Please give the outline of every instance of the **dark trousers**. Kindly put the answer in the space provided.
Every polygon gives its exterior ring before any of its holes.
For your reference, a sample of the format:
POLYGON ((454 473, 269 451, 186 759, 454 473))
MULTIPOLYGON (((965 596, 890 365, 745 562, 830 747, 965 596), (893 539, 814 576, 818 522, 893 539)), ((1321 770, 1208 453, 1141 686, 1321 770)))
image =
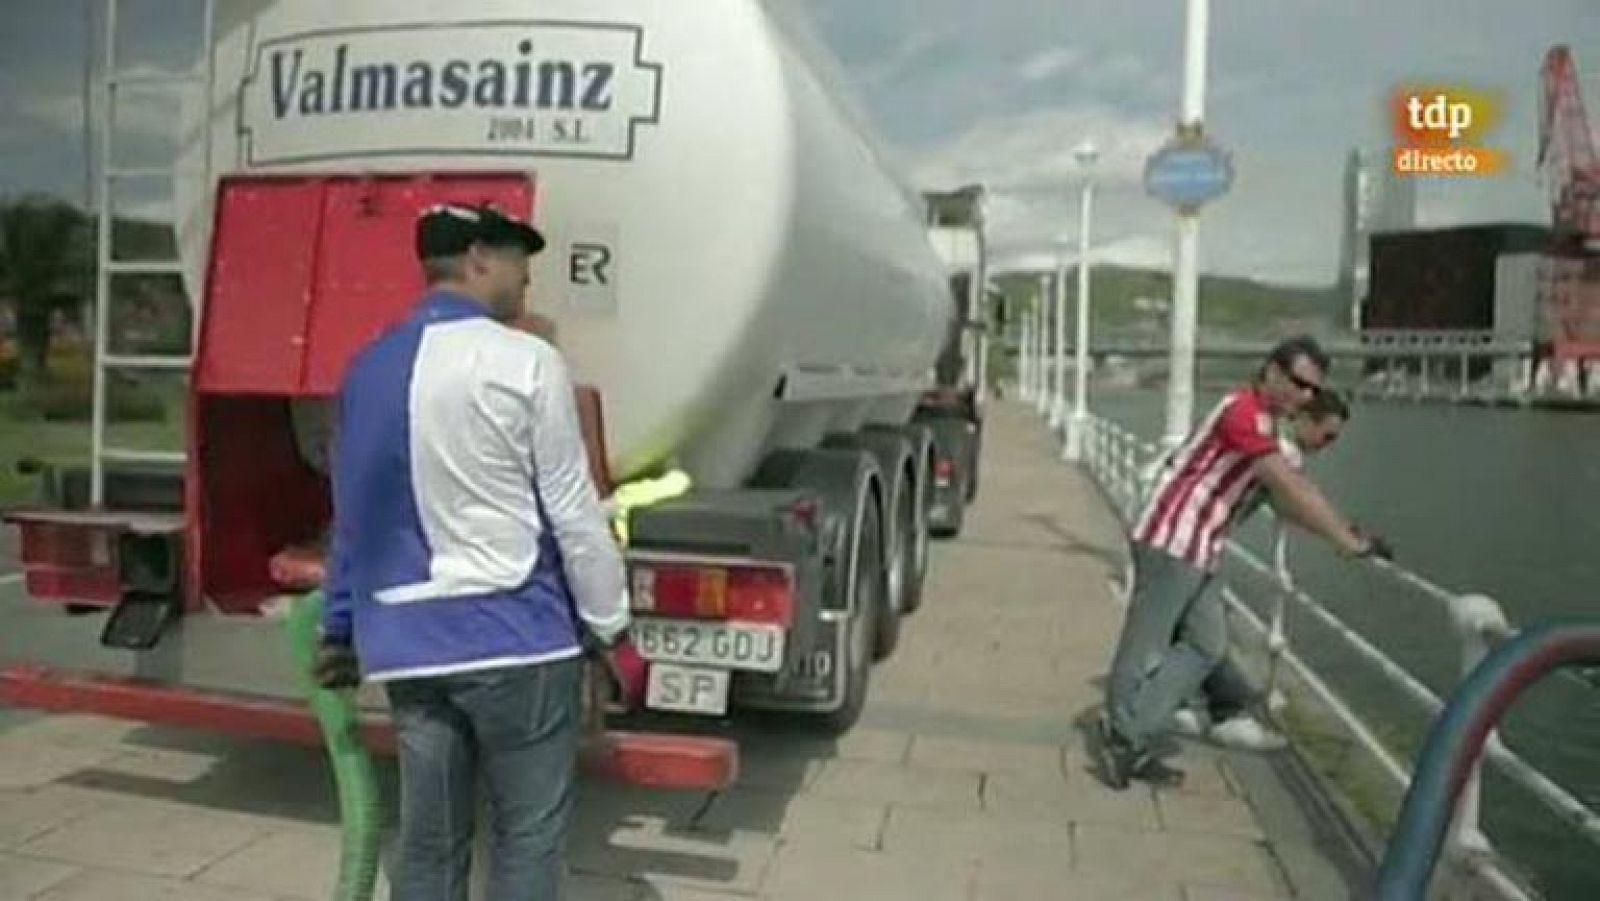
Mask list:
POLYGON ((1137 750, 1145 750, 1168 731, 1173 714, 1195 695, 1227 649, 1226 619, 1218 593, 1208 590, 1211 574, 1156 549, 1135 542, 1132 546, 1133 582, 1129 605, 1108 679, 1107 707, 1113 729, 1137 750))
POLYGON ((1203 682, 1195 708, 1208 713, 1210 720, 1214 723, 1247 713, 1251 707, 1260 700, 1260 692, 1230 654, 1222 658, 1203 682))
POLYGON ((467 900, 476 811, 476 787, 481 779, 486 792, 492 830, 489 901, 554 901, 561 896, 566 835, 571 817, 580 716, 582 660, 574 659, 542 664, 389 682, 387 688, 397 732, 400 767, 400 831, 391 894, 393 901, 463 901, 467 900))

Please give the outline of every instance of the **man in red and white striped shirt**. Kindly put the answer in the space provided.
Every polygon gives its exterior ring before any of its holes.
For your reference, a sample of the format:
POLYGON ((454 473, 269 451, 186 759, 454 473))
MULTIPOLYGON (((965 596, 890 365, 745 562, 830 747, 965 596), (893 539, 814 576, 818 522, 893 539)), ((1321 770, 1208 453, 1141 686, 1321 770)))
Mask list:
POLYGON ((1280 450, 1274 420, 1293 415, 1320 390, 1329 359, 1312 338, 1304 337, 1287 340, 1274 349, 1252 383, 1227 395, 1172 454, 1130 536, 1134 570, 1131 599, 1108 682, 1107 709, 1098 746, 1105 775, 1114 788, 1125 788, 1130 778, 1169 782, 1182 775, 1163 766, 1152 752, 1154 744, 1169 727, 1174 713, 1195 691, 1227 650, 1226 624, 1220 599, 1206 589, 1238 507, 1258 483, 1267 488, 1280 511, 1352 556, 1367 556, 1384 547, 1357 532, 1280 450))

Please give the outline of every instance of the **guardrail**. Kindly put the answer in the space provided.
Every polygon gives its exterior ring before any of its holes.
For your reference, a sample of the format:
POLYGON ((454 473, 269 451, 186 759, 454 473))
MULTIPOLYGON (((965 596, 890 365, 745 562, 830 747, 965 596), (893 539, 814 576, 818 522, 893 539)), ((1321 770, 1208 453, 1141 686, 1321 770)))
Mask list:
MULTIPOLYGON (((1290 648, 1284 627, 1287 604, 1292 601, 1340 639, 1364 663, 1375 669, 1434 717, 1445 707, 1438 695, 1298 586, 1289 563, 1286 531, 1281 521, 1275 525, 1270 564, 1236 541, 1228 541, 1227 551, 1249 568, 1273 580, 1277 587, 1266 622, 1229 587, 1222 590, 1229 607, 1265 639, 1269 659, 1266 692, 1271 707, 1281 706, 1280 673, 1284 664, 1291 668, 1376 759, 1387 776, 1402 788, 1409 787, 1414 773, 1375 735, 1368 723, 1290 648)), ((1159 447, 1109 419, 1093 415, 1083 463, 1126 523, 1135 516, 1159 455, 1159 447)), ((1374 564, 1383 574, 1414 589, 1443 607, 1456 627, 1462 676, 1471 672, 1496 645, 1517 635, 1498 604, 1488 595, 1452 592, 1392 562, 1378 561, 1374 564)), ((1510 899, 1530 897, 1496 864, 1493 849, 1480 824, 1481 759, 1474 763, 1447 842, 1447 852, 1510 899)), ((1486 745, 1487 758, 1570 827, 1600 847, 1600 815, 1517 754, 1492 733, 1486 745)), ((1596 683, 1567 672, 1591 688, 1596 683)))

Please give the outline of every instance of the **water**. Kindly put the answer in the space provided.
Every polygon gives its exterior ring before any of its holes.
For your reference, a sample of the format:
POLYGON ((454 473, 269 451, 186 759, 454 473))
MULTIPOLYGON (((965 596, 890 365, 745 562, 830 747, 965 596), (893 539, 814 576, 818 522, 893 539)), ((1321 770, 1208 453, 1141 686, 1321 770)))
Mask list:
MULTIPOLYGON (((1600 414, 1422 405, 1387 401, 1358 404, 1342 441, 1310 464, 1311 475, 1349 517, 1393 543, 1399 563, 1451 591, 1486 593, 1499 602, 1514 625, 1567 615, 1600 618, 1600 414)), ((1339 560, 1317 540, 1299 532, 1291 544, 1291 558, 1301 583, 1345 621, 1436 690, 1446 689, 1459 674, 1458 643, 1448 617, 1428 598, 1364 567, 1339 560)), ((1502 727, 1506 743, 1592 807, 1600 803, 1600 691, 1548 680, 1521 698, 1502 727)), ((1600 850, 1559 825, 1536 800, 1505 780, 1490 777, 1485 787, 1484 823, 1496 845, 1531 871, 1540 889, 1552 900, 1600 898, 1600 850)), ((1426 723, 1423 713, 1383 680, 1366 676, 1326 633, 1291 622, 1294 647, 1364 713, 1384 719, 1385 731, 1417 736, 1426 723)), ((1160 433, 1164 399, 1158 391, 1097 391, 1094 408, 1149 438, 1160 433)), ((1246 544, 1264 551, 1267 529, 1260 521, 1241 531, 1246 544)), ((1218 398, 1212 393, 1197 400, 1197 415, 1218 398)))

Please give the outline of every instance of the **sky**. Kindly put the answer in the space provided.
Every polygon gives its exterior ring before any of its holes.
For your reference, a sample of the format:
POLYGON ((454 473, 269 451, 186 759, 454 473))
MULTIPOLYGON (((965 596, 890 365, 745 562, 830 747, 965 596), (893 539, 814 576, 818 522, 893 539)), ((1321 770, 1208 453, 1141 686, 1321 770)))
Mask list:
MULTIPOLYGON (((1034 268, 1076 253, 1079 190, 1085 177, 1072 152, 1085 139, 1100 148, 1092 249, 1096 259, 1166 268, 1172 259, 1173 216, 1140 187, 1144 160, 1170 135, 1178 113, 1183 63, 1183 2, 1171 0, 770 0, 804 6, 894 162, 917 187, 936 190, 978 181, 990 187, 991 242, 1007 267, 1034 268)), ((1205 119, 1206 132, 1232 155, 1237 176, 1233 191, 1206 208, 1201 225, 1201 262, 1206 271, 1301 284, 1330 284, 1337 261, 1344 159, 1354 146, 1382 153, 1389 147, 1386 100, 1400 83, 1445 83, 1495 93, 1506 115, 1487 143, 1509 154, 1510 171, 1492 178, 1430 178, 1419 186, 1419 221, 1423 226, 1498 221, 1547 222, 1545 195, 1535 168, 1539 66, 1551 44, 1567 43, 1576 57, 1593 123, 1600 123, 1600 0, 1212 0, 1205 119)), ((81 118, 85 2, 97 7, 100 0, 0 0, 0 172, 0 193, 40 190, 79 200, 86 180, 81 118)), ((173 63, 196 43, 192 0, 123 0, 133 63, 173 63)), ((174 113, 148 97, 131 101, 127 134, 118 136, 136 164, 159 163, 174 113)))

